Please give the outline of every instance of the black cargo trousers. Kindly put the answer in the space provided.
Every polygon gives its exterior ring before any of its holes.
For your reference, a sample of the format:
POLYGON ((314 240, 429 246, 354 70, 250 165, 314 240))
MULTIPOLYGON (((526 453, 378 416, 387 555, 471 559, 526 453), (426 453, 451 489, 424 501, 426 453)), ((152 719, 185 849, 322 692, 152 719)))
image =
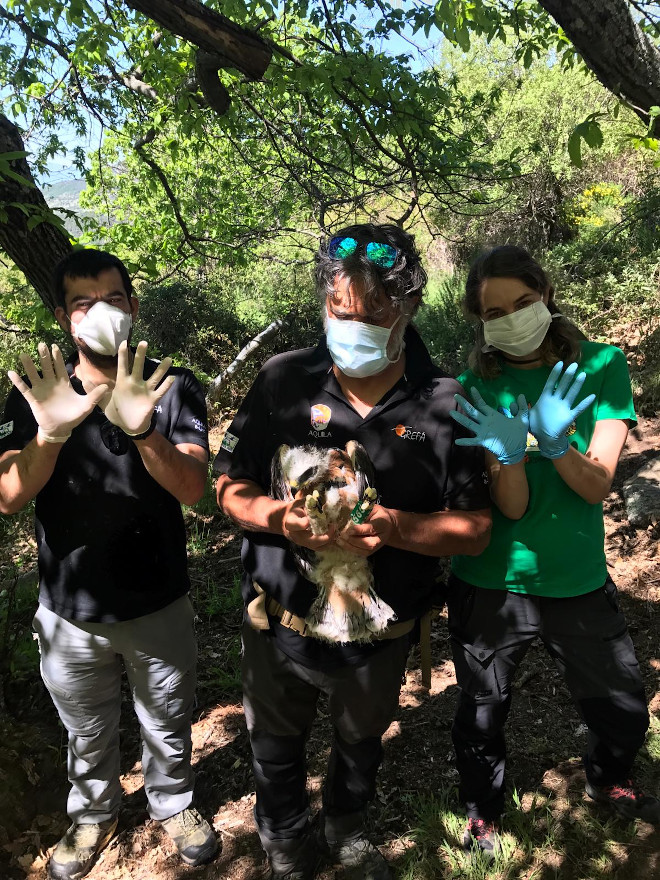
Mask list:
POLYGON ((588 730, 587 749, 583 759, 588 780, 595 786, 607 786, 627 780, 649 724, 647 703, 635 651, 619 606, 616 587, 609 577, 602 588, 571 598, 548 598, 477 587, 451 576, 448 593, 449 627, 458 686, 461 690, 452 732, 460 778, 459 795, 470 817, 496 821, 503 812, 506 750, 504 728, 511 705, 511 685, 518 667, 535 637, 539 637, 560 671, 588 730))
POLYGON ((358 665, 348 664, 326 671, 307 667, 284 654, 271 634, 257 631, 246 622, 243 627, 243 704, 253 755, 253 767, 256 795, 255 818, 263 848, 269 855, 278 850, 280 842, 303 838, 308 830, 310 810, 307 788, 306 745, 320 694, 326 693, 333 732, 333 741, 323 791, 323 810, 326 828, 338 836, 349 835, 361 828, 365 808, 375 795, 377 775, 383 753, 381 738, 395 716, 410 643, 410 633, 390 640, 358 665))

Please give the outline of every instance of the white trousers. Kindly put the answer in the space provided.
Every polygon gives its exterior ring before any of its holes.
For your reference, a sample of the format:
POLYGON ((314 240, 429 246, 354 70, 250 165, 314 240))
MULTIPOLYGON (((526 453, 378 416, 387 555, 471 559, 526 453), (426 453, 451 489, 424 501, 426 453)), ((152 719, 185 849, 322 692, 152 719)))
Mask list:
POLYGON ((161 821, 187 808, 192 802, 194 777, 191 767, 191 722, 196 682, 196 645, 193 608, 187 595, 157 612, 136 619, 110 624, 69 621, 40 605, 32 623, 40 646, 42 677, 68 735, 68 777, 71 784, 67 810, 72 821, 85 824, 105 821, 117 815, 121 799, 119 735, 122 659, 127 675, 142 736, 142 769, 151 818, 161 821))

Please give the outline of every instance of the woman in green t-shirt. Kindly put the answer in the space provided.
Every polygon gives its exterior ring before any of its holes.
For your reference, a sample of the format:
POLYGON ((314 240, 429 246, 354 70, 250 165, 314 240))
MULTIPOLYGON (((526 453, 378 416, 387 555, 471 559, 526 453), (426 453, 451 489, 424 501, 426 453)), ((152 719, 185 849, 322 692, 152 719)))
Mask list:
POLYGON ((636 423, 625 355, 615 347, 587 341, 574 325, 557 313, 553 290, 542 268, 521 248, 503 245, 483 255, 471 267, 466 286, 465 307, 477 320, 477 340, 468 369, 459 379, 473 402, 456 395, 463 411, 450 414, 476 436, 456 440, 458 444, 484 446, 494 508, 491 544, 479 557, 454 556, 448 601, 450 630, 460 697, 452 733, 460 776, 460 794, 469 815, 463 843, 491 854, 498 848, 498 822, 503 811, 505 752, 504 726, 510 709, 512 679, 530 644, 539 637, 558 666, 589 731, 584 759, 587 795, 628 817, 660 823, 660 800, 642 793, 631 779, 631 767, 649 724, 647 703, 636 657, 605 562, 602 500, 607 498, 629 427, 636 423))

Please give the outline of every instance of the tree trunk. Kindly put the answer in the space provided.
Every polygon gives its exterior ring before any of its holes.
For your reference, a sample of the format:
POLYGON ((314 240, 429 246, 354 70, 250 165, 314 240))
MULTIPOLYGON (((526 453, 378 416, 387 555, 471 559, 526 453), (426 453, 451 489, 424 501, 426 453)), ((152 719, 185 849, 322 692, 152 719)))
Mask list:
POLYGON ((266 42, 255 33, 239 26, 221 14, 210 9, 198 0, 124 0, 128 6, 142 13, 166 29, 209 53, 219 56, 221 66, 235 68, 252 79, 261 79, 270 62, 272 53, 266 42))
POLYGON ((660 106, 660 51, 638 26, 632 15, 632 9, 627 0, 538 0, 539 4, 557 21, 589 67, 605 87, 630 105, 645 124, 649 124, 649 111, 652 106, 660 106))
MULTIPOLYGON (((48 222, 41 222, 30 230, 29 221, 37 215, 53 216, 40 189, 2 175, 0 169, 0 210, 6 213, 8 219, 0 221, 0 247, 24 274, 47 307, 54 311, 55 304, 52 287, 52 276, 55 265, 72 250, 69 238, 57 227, 48 222), (21 204, 28 213, 12 205, 21 204)), ((21 152, 25 149, 19 129, 0 113, 0 159, 3 153, 21 152)), ((24 158, 10 160, 9 166, 12 171, 33 184, 34 180, 27 162, 24 158)))

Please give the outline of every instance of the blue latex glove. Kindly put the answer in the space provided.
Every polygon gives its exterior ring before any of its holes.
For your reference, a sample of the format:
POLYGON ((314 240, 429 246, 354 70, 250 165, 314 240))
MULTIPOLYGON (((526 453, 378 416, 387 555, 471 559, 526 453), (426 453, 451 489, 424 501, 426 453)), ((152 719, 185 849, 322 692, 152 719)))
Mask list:
POLYGON ((561 457, 568 451, 569 441, 566 431, 579 415, 591 406, 595 399, 595 394, 590 394, 576 406, 573 405, 581 389, 587 374, 582 372, 575 376, 578 366, 577 362, 570 364, 562 375, 563 364, 560 360, 552 369, 539 398, 530 413, 530 431, 538 440, 540 453, 547 458, 553 459, 561 457))
POLYGON ((455 441, 457 445, 470 446, 480 445, 491 452, 503 464, 514 464, 522 461, 525 455, 529 425, 529 410, 524 394, 518 395, 518 404, 512 403, 510 408, 511 416, 507 416, 490 406, 484 401, 476 387, 469 389, 475 405, 474 407, 460 395, 453 395, 456 401, 468 415, 452 410, 449 415, 457 422, 476 434, 473 438, 459 438, 455 441))

